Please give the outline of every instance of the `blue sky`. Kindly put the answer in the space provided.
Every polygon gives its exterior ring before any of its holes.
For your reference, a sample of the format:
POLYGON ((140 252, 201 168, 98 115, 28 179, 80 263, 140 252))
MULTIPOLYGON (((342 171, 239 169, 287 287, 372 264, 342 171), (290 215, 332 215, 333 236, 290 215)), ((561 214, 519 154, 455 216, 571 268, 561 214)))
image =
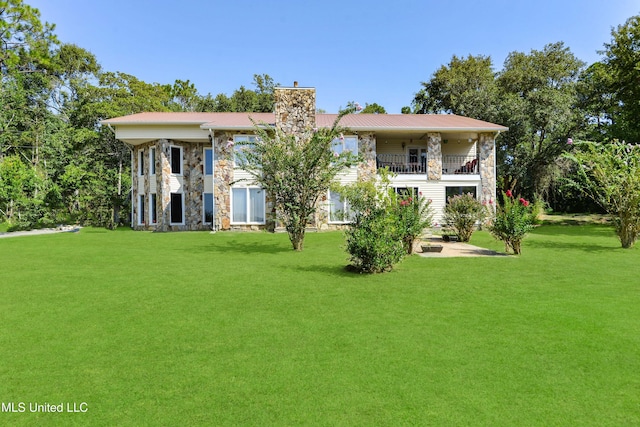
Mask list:
POLYGON ((317 88, 317 107, 333 113, 350 101, 381 104, 390 113, 400 113, 402 106, 409 105, 414 95, 439 67, 449 62, 452 56, 483 55, 492 57, 495 71, 500 70, 509 52, 539 50, 549 43, 563 41, 578 58, 589 64, 599 60, 603 44, 611 41, 611 30, 640 12, 640 0, 483 0, 398 0, 382 2, 374 0, 225 0, 202 1, 190 0, 24 0, 41 11, 42 20, 56 24, 56 33, 62 42, 74 43, 92 52, 106 71, 122 71, 150 83, 173 83, 176 79, 191 80, 201 94, 231 93, 242 85, 252 90, 253 74, 268 74, 283 86, 292 86, 294 79, 302 86, 317 88))

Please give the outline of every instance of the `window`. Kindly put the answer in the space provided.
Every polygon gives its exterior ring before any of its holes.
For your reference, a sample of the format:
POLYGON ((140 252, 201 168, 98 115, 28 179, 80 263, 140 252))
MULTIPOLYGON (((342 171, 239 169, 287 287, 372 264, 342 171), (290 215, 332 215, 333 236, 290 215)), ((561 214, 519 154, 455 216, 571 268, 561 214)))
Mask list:
POLYGON ((149 159, 149 163, 150 175, 155 175, 156 173, 156 166, 155 162, 156 156, 156 150, 155 146, 150 148, 149 159))
POLYGON ((138 214, 139 212, 138 219, 138 224, 141 225, 145 224, 145 196, 143 195, 139 195, 138 214))
POLYGON ((350 152, 355 155, 359 154, 358 153, 358 141, 357 136, 345 136, 341 138, 336 138, 332 143, 333 151, 338 154, 341 154, 345 152, 350 152))
POLYGON ((150 196, 150 203, 149 201, 150 207, 151 221, 152 225, 157 223, 157 207, 156 205, 157 197, 155 193, 151 193, 150 196))
POLYGON ((203 222, 209 224, 213 223, 213 193, 203 193, 203 222))
POLYGON ((183 208, 184 210, 183 201, 183 195, 180 193, 170 193, 170 224, 183 224, 183 208))
POLYGON ((210 148, 205 148, 204 151, 204 169, 205 175, 213 175, 213 150, 210 148))
POLYGON ((347 200, 341 198, 342 196, 338 193, 329 191, 329 222, 337 222, 342 223, 349 222, 353 221, 354 217, 353 213, 351 209, 347 200))
POLYGON ((138 162, 138 172, 139 176, 143 176, 144 174, 144 152, 142 149, 139 151, 138 162))
POLYGON ((446 204, 449 198, 455 195, 460 195, 470 193, 477 198, 477 187, 473 186, 457 186, 451 187, 447 186, 445 192, 446 190, 446 204))
POLYGON ((232 223, 248 223, 265 224, 265 193, 262 189, 256 188, 232 188, 232 223))
POLYGON ((256 136, 252 135, 234 135, 234 148, 233 146, 234 153, 234 163, 237 165, 241 163, 244 159, 244 153, 251 150, 253 144, 256 140, 256 136))
POLYGON ((182 147, 171 146, 170 150, 170 154, 171 174, 182 175, 182 147))
POLYGON ((396 194, 403 196, 413 196, 414 197, 419 195, 419 191, 418 187, 410 187, 412 188, 404 187, 395 187, 394 190, 396 194))

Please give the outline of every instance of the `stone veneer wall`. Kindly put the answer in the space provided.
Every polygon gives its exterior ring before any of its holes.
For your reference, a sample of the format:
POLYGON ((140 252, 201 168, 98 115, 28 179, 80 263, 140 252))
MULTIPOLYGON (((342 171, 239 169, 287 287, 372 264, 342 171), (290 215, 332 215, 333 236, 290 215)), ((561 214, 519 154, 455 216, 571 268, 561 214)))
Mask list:
POLYGON ((304 131, 315 127, 316 92, 314 88, 274 88, 275 112, 275 126, 287 133, 300 133, 304 131))
POLYGON ((481 133, 479 136, 479 141, 480 157, 479 162, 480 166, 481 188, 481 201, 495 208, 495 203, 490 203, 496 200, 496 179, 495 168, 496 164, 495 153, 495 136, 491 133, 481 133))
POLYGON ((132 224, 134 229, 139 230, 172 231, 203 230, 209 229, 210 225, 203 223, 204 158, 205 143, 188 143, 163 139, 156 141, 138 146, 133 152, 132 168, 133 172, 132 192, 133 196, 133 213, 132 224), (183 169, 181 193, 183 194, 184 206, 184 225, 170 225, 171 168, 170 163, 170 146, 180 146, 183 150, 183 169), (149 204, 150 196, 149 153, 151 146, 156 148, 156 202, 157 224, 151 224, 149 204), (138 225, 138 203, 140 192, 144 191, 146 207, 145 212, 146 216, 144 225, 138 225), (138 157, 141 150, 144 154, 143 158, 145 175, 143 176, 144 188, 139 188, 138 157))
POLYGON ((440 133, 427 133, 427 180, 440 180, 442 176, 442 162, 441 141, 441 137, 440 133))
POLYGON ((377 172, 376 159, 376 137, 374 133, 367 133, 363 134, 358 134, 358 140, 359 154, 362 158, 362 162, 358 166, 358 180, 365 181, 375 177, 377 172))

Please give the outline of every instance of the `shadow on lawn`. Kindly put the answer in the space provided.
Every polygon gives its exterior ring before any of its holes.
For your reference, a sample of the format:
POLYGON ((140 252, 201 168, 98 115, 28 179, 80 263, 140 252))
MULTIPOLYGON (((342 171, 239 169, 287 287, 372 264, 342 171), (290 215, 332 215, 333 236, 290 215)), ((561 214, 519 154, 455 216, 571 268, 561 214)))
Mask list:
POLYGON ((254 241, 250 242, 234 240, 230 241, 221 241, 211 242, 206 245, 201 246, 197 248, 189 248, 189 251, 198 250, 202 252, 219 252, 245 254, 249 255, 254 254, 276 254, 293 251, 290 246, 275 242, 264 242, 254 241))

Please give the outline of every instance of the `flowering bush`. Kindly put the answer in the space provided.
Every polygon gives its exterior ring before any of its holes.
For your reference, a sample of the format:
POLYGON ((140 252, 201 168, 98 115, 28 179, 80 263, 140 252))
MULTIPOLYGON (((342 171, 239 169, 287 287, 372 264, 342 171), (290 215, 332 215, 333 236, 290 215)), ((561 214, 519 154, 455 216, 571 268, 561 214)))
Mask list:
POLYGON ((505 242, 505 252, 513 251, 514 254, 521 254, 521 241, 525 236, 533 227, 533 216, 531 210, 530 202, 523 198, 516 199, 510 190, 506 190, 503 198, 504 204, 498 207, 489 230, 494 237, 505 242))
POLYGON ((460 241, 465 242, 469 241, 477 223, 482 223, 486 217, 487 211, 486 207, 480 202, 470 193, 460 195, 456 195, 448 198, 448 203, 445 207, 444 212, 444 223, 456 233, 460 241))
POLYGON ((399 240, 401 240, 407 254, 412 254, 415 241, 422 233, 425 228, 429 227, 432 222, 433 216, 430 206, 431 201, 410 192, 409 194, 400 195, 390 194, 391 198, 395 196, 397 203, 392 203, 391 208, 395 207, 395 211, 392 215, 397 218, 398 224, 399 240))

